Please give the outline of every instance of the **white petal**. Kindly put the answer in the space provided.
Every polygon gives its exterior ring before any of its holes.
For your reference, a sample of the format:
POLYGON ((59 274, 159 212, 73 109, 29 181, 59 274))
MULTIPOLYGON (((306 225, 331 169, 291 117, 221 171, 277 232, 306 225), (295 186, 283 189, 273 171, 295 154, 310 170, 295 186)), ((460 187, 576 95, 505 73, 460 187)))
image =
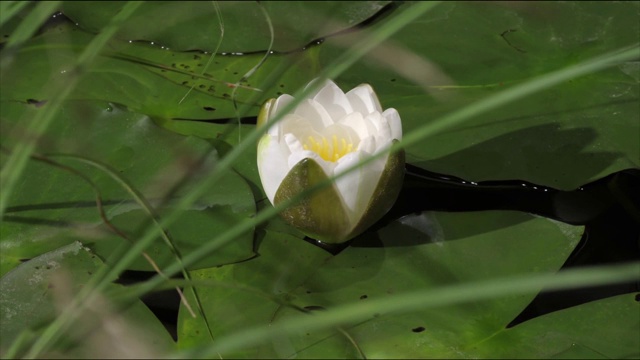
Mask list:
POLYGON ((390 126, 385 118, 378 112, 374 112, 366 116, 365 119, 371 122, 375 127, 377 131, 375 134, 377 138, 382 139, 391 139, 391 130, 390 126))
POLYGON ((275 118, 277 112, 280 111, 290 103, 294 98, 287 94, 283 94, 276 99, 272 105, 267 116, 267 124, 269 124, 268 134, 281 136, 282 134, 281 127, 283 123, 284 119, 280 121, 274 125, 269 123, 275 118))
POLYGON ((358 135, 361 140, 367 137, 376 132, 376 129, 371 122, 365 121, 362 114, 358 112, 355 112, 348 115, 344 118, 339 121, 339 124, 343 124, 352 128, 358 135))
POLYGON ((258 145, 258 156, 257 161, 258 169, 263 188, 272 205, 276 193, 282 181, 289 171, 288 160, 290 153, 286 145, 278 142, 277 137, 267 134, 262 137, 258 145))
POLYGON ((362 112, 364 116, 373 112, 381 112, 382 109, 376 94, 372 87, 368 84, 362 84, 349 91, 346 95, 356 110, 362 112))
POLYGON ((324 104, 323 106, 331 117, 334 123, 343 118, 348 114, 342 107, 335 104, 324 104))
MULTIPOLYGON (((346 207, 349 211, 351 223, 354 224, 359 218, 357 210, 358 206, 358 196, 360 184, 363 181, 361 171, 359 168, 336 180, 335 185, 346 207)), ((353 166, 359 162, 361 153, 357 152, 353 152, 339 159, 334 171, 335 174, 338 174, 353 166)))
MULTIPOLYGON (((380 159, 376 159, 344 176, 336 181, 336 186, 346 206, 350 211, 352 224, 355 225, 362 217, 370 201, 386 163, 386 155, 380 159)), ((369 156, 361 152, 355 152, 345 156, 338 161, 334 171, 337 174, 353 166, 369 156)))
POLYGON ((361 200, 362 212, 364 212, 376 188, 386 164, 389 155, 384 155, 366 164, 362 169, 363 177, 367 181, 361 186, 359 196, 364 199, 361 200))
POLYGON ((303 118, 307 121, 318 131, 330 125, 334 122, 329 114, 323 106, 312 99, 308 99, 299 104, 295 111, 295 114, 303 118))
POLYGON ((282 94, 284 95, 279 96, 274 103, 270 111, 269 118, 270 120, 274 118, 277 112, 281 110, 294 100, 293 96, 286 94, 282 94))
MULTIPOLYGON (((320 86, 319 88, 309 94, 309 98, 313 98, 325 87, 329 84, 333 84, 335 85, 332 80, 326 79, 320 86)), ((312 86, 313 86, 321 79, 317 78, 316 78, 312 80, 305 86, 305 90, 306 90, 312 86)))
POLYGON ((282 133, 285 134, 289 133, 293 134, 303 143, 308 137, 308 136, 319 137, 320 133, 314 129, 310 122, 296 114, 289 114, 283 119, 281 128, 282 133))
POLYGON ((292 153, 300 152, 304 151, 303 145, 301 143, 296 136, 290 133, 286 133, 285 135, 284 133, 284 138, 285 142, 288 147, 289 151, 292 153))
POLYGON ((374 152, 373 153, 374 155, 381 152, 386 151, 392 144, 392 139, 388 138, 378 137, 376 137, 376 148, 374 152))
POLYGON ((387 121, 390 127, 391 133, 391 138, 393 139, 402 140, 402 126, 400 117, 396 109, 390 108, 383 112, 383 116, 387 121))
POLYGON ((361 141, 358 147, 357 151, 364 152, 365 152, 371 155, 375 152, 376 148, 376 144, 375 137, 373 136, 368 136, 361 141))
POLYGON ((320 90, 313 98, 314 100, 323 105, 334 121, 335 122, 354 111, 349 100, 344 93, 336 84, 331 81, 327 81, 325 85, 320 90))

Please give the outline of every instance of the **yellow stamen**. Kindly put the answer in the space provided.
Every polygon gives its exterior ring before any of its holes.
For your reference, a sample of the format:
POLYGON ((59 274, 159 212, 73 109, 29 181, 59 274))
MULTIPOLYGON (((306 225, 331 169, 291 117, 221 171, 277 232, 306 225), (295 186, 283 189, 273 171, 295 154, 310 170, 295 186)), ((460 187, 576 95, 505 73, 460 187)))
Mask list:
POLYGON ((303 144, 303 148, 306 150, 310 150, 315 152, 325 160, 335 162, 347 154, 353 151, 353 144, 347 139, 340 137, 339 139, 337 135, 332 135, 330 139, 323 137, 319 139, 309 136, 307 143, 303 144))

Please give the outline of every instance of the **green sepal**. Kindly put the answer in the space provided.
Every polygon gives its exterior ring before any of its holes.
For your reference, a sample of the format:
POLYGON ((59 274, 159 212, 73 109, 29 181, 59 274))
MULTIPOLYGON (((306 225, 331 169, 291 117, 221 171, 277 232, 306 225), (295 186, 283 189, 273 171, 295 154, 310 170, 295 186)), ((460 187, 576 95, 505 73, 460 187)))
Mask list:
MULTIPOLYGON (((351 230, 349 219, 341 199, 333 183, 299 200, 280 213, 281 217, 289 224, 314 239, 327 243, 339 243, 348 240, 345 236, 351 230)), ((283 180, 275 195, 274 201, 275 205, 292 198, 304 191, 328 179, 320 165, 312 159, 306 158, 296 164, 283 180)))
MULTIPOLYGON (((346 240, 350 239, 365 231, 389 211, 394 204, 402 188, 405 172, 405 155, 404 148, 394 153, 389 154, 383 171, 365 211, 363 215, 350 233, 346 236, 346 240)), ((392 145, 399 141, 394 139, 392 145)))

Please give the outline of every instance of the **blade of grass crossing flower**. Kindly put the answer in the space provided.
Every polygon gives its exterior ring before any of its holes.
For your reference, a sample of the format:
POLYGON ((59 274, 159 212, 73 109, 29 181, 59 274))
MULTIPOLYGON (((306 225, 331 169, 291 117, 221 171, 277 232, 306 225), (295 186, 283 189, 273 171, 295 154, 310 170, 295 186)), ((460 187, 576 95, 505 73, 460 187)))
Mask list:
MULTIPOLYGON (((229 170, 242 153, 254 146, 258 139, 267 130, 264 128, 256 128, 249 133, 247 137, 217 163, 211 175, 194 186, 191 191, 179 200, 175 208, 169 211, 162 219, 160 223, 161 227, 166 227, 178 218, 181 209, 186 208, 195 202, 198 198, 221 178, 225 171, 229 170)), ((430 3, 419 3, 402 12, 372 33, 372 38, 376 41, 387 38, 414 19, 425 13, 434 6, 430 3)), ((147 230, 142 237, 110 270, 110 275, 117 275, 127 267, 153 240, 158 235, 156 226, 147 230)), ((207 249, 207 254, 239 235, 255 226, 257 219, 264 221, 276 215, 276 211, 271 210, 254 218, 253 221, 248 221, 241 224, 225 233, 220 235, 221 241, 216 239, 204 245, 201 249, 207 249)), ((295 94, 295 100, 283 108, 281 115, 290 111, 302 101, 304 97, 321 85, 319 81, 315 85, 299 91, 295 94)), ((366 50, 359 47, 347 50, 342 61, 354 62, 366 54, 366 50)), ((340 67, 336 61, 320 75, 324 78, 329 76, 334 77, 346 70, 345 66, 340 67), (339 66, 337 70, 332 69, 339 66)), ((194 261, 195 257, 204 255, 191 254, 183 259, 185 265, 188 264, 187 259, 194 261)), ((171 271, 181 271, 175 267, 168 267, 164 272, 171 271)), ((282 117, 273 118, 273 123, 279 121, 282 117)))
MULTIPOLYGON (((621 62, 633 59, 640 55, 637 48, 633 48, 615 52, 581 63, 569 68, 553 72, 472 104, 457 111, 452 114, 436 120, 432 123, 425 125, 406 135, 401 142, 391 147, 390 151, 396 151, 407 145, 420 141, 438 131, 473 117, 481 111, 487 111, 515 100, 576 77, 611 66, 621 62)), ((374 160, 376 156, 372 156, 353 166, 345 171, 321 183, 287 202, 280 204, 276 207, 268 208, 257 214, 254 218, 235 227, 220 235, 212 241, 204 245, 198 250, 183 258, 184 264, 188 265, 211 253, 236 237, 274 216, 295 201, 313 192, 334 182, 341 177, 356 169, 360 166, 374 160)), ((151 279, 146 287, 139 289, 149 291, 160 283, 162 279, 151 279)), ((173 274, 180 270, 174 265, 164 270, 168 274, 173 274)), ((281 112, 286 114, 286 108, 281 112)), ((377 155, 384 156, 384 152, 377 155)))
MULTIPOLYGON (((210 177, 196 185, 191 191, 181 198, 175 208, 168 213, 160 222, 160 227, 149 228, 142 238, 111 267, 107 271, 103 279, 108 279, 120 273, 143 251, 147 248, 158 234, 159 229, 169 225, 179 217, 179 210, 188 207, 211 186, 219 180, 226 170, 230 169, 236 159, 245 151, 256 142, 267 129, 253 129, 246 138, 219 162, 210 177)), ((236 237, 250 230, 255 226, 277 215, 277 213, 298 199, 319 188, 320 185, 309 190, 275 208, 271 208, 258 214, 253 220, 247 221, 231 229, 200 248, 201 254, 192 253, 183 258, 182 264, 175 263, 164 270, 164 273, 174 275, 181 271, 184 267, 227 243, 236 237)), ((417 5, 411 8, 411 12, 405 11, 396 18, 392 19, 374 34, 381 33, 384 35, 376 35, 375 41, 379 41, 390 36, 409 22, 432 8, 433 4, 428 5, 417 5)), ((292 110, 307 95, 314 91, 321 83, 317 82, 315 87, 311 86, 295 94, 296 100, 283 109, 283 113, 292 110)), ((47 329, 49 336, 54 336, 73 316, 63 314, 47 329)), ((149 281, 135 293, 131 293, 131 297, 150 291, 165 280, 161 276, 156 276, 149 281)), ((342 61, 354 62, 366 53, 367 48, 349 49, 342 61)), ((332 71, 334 65, 324 71, 322 77, 337 76, 348 68, 344 66, 332 71)), ((103 280, 95 286, 95 291, 102 291, 109 283, 103 280)), ((274 118, 273 123, 277 122, 280 118, 274 118)), ((326 182, 325 186, 331 182, 326 182)))
MULTIPOLYGON (((547 75, 543 76, 480 101, 422 127, 411 133, 406 135, 400 143, 392 147, 390 151, 396 151, 405 146, 423 139, 433 134, 431 127, 436 126, 436 129, 442 129, 452 125, 450 118, 457 123, 473 117, 480 111, 488 111, 499 106, 576 77, 614 65, 619 62, 628 60, 638 57, 638 48, 632 48, 614 52, 576 65, 570 68, 562 69, 547 75)), ((202 247, 201 251, 195 252, 190 256, 183 259, 187 264, 213 251, 244 232, 275 215, 289 203, 259 213, 252 221, 242 224, 235 228, 230 230, 202 247)), ((244 147, 248 146, 247 141, 255 141, 258 134, 254 131, 249 137, 221 161, 220 167, 224 162, 233 160, 236 151, 242 151, 244 147)), ((302 97, 315 89, 310 88, 295 95, 296 100, 284 108, 280 114, 286 113, 294 108, 302 97)), ((326 186, 338 178, 347 174, 363 164, 374 160, 375 157, 371 157, 341 174, 328 180, 323 186, 326 186)), ((177 270, 173 266, 166 269, 167 273, 172 273, 177 270)), ((149 290, 158 284, 158 279, 150 283, 149 290)), ((307 194, 303 192, 298 199, 307 194)), ((280 120, 275 117, 274 122, 280 120)))
MULTIPOLYGON (((204 245, 199 252, 194 253, 183 259, 184 264, 189 264, 210 253, 243 232, 247 231, 256 225, 276 215, 281 208, 288 206, 288 202, 275 208, 271 208, 258 214, 255 218, 231 229, 210 243, 204 245)), ((186 206, 195 200, 201 193, 218 180, 222 171, 229 168, 237 157, 250 146, 252 146, 265 129, 256 129, 250 133, 248 137, 232 151, 220 161, 217 170, 208 181, 202 183, 189 193, 181 202, 181 206, 186 206)), ((540 84, 527 87, 514 96, 508 97, 497 102, 492 98, 488 100, 491 109, 507 102, 527 95, 566 80, 572 77, 612 65, 612 61, 620 61, 631 58, 629 51, 621 56, 610 55, 604 58, 606 61, 595 67, 586 67, 570 76, 561 77, 554 82, 547 82, 541 86, 540 84)), ((133 249, 110 270, 118 274, 126 265, 129 260, 125 257, 134 257, 147 246, 147 242, 155 236, 154 230, 150 229, 136 245, 136 249, 133 249)), ((152 289, 164 280, 156 277, 140 288, 141 293, 152 289)), ((310 88, 296 93, 297 102, 293 102, 288 106, 290 109, 284 109, 283 114, 297 105, 302 97, 315 89, 310 88)), ((164 270, 168 274, 175 274, 181 270, 182 265, 175 264, 164 270)), ((175 211, 160 223, 165 226, 173 220, 177 215, 175 211)), ((336 72, 325 71, 324 76, 329 75, 333 76, 336 72)), ((467 111, 463 118, 468 118, 474 115, 467 111)), ((327 183, 346 174, 345 172, 330 180, 327 183)), ((422 137, 429 136, 429 131, 420 135, 422 137)), ((482 106, 482 101, 473 106, 482 106)), ((415 135, 412 139, 419 137, 415 135)), ((358 168, 354 165, 353 169, 358 168)), ((635 55, 635 51, 631 55, 635 55)))

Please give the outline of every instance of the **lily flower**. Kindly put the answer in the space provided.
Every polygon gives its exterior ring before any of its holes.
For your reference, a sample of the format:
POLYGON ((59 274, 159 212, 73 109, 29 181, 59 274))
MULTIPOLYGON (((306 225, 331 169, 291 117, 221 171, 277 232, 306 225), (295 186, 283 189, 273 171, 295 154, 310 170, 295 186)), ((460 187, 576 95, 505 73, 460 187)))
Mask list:
MULTIPOLYGON (((374 90, 367 84, 360 85, 345 94, 333 81, 327 80, 321 87, 299 103, 294 109, 275 124, 268 124, 281 109, 295 99, 287 94, 267 101, 261 110, 258 120, 259 125, 271 125, 260 140, 258 146, 257 164, 264 191, 272 204, 276 205, 325 180, 353 166, 366 158, 388 149, 393 142, 402 139, 402 130, 400 117, 396 109, 390 108, 383 111, 374 90)), ((391 154, 384 155, 360 167, 291 206, 280 213, 284 220, 310 237, 326 243, 341 243, 359 235, 385 214, 395 202, 401 187, 404 175, 404 151, 399 151, 391 154)))

